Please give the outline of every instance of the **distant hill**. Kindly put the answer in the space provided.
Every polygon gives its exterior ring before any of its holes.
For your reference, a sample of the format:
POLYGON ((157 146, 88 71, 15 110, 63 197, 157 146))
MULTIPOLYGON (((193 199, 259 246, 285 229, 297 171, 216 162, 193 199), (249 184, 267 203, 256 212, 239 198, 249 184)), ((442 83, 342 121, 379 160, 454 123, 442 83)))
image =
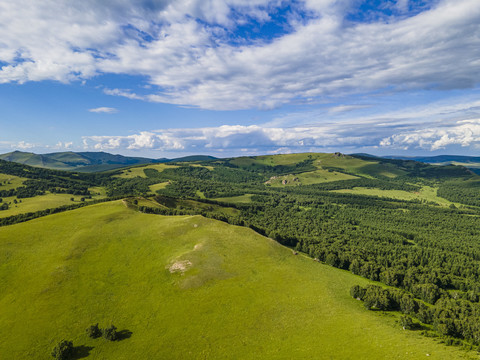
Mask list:
POLYGON ((453 155, 440 155, 431 157, 425 156, 416 156, 412 157, 398 156, 388 156, 382 157, 388 159, 410 160, 436 165, 459 165, 464 166, 468 168, 474 172, 480 175, 480 157, 469 156, 453 155))
POLYGON ((408 160, 412 160, 420 162, 428 163, 433 164, 442 164, 442 165, 458 163, 467 164, 476 164, 480 163, 480 157, 467 156, 453 155, 440 155, 431 157, 425 156, 416 156, 412 157, 398 156, 384 156, 383 158, 393 159, 408 160))
POLYGON ((212 156, 204 155, 193 155, 191 156, 187 156, 173 159, 169 159, 163 162, 188 162, 203 161, 207 161, 216 160, 217 158, 212 156))
POLYGON ((1 160, 14 162, 31 166, 59 170, 63 170, 85 172, 97 172, 111 170, 129 166, 147 164, 168 162, 203 161, 214 160, 214 157, 201 155, 196 155, 173 159, 169 159, 165 158, 155 159, 140 157, 129 157, 117 154, 112 154, 104 152, 60 152, 45 154, 38 154, 27 152, 16 151, 0 155, 1 160))

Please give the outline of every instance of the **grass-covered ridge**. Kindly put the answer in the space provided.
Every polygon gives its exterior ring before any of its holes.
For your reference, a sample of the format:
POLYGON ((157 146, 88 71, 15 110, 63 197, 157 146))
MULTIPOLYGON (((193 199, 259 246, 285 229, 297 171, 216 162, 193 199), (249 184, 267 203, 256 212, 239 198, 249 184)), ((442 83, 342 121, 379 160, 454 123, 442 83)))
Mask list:
POLYGON ((0 229, 0 308, 0 335, 0 358, 8 359, 47 358, 54 345, 63 338, 70 339, 91 359, 253 359, 302 359, 321 358, 348 359, 419 359, 429 354, 434 359, 468 358, 468 354, 439 344, 414 332, 403 331, 393 318, 365 311, 361 303, 349 297, 348 290, 351 285, 359 283, 365 285, 367 281, 343 271, 319 264, 249 230, 196 216, 165 217, 138 213, 118 202, 96 205, 0 229), (128 336, 117 342, 89 339, 84 332, 87 327, 98 322, 106 326, 113 323, 128 336))

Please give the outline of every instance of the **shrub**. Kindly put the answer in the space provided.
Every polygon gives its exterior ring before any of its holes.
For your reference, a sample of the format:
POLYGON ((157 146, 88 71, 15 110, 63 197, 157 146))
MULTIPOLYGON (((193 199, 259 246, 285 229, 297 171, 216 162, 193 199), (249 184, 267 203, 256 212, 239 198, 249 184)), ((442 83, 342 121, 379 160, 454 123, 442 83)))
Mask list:
POLYGON ((63 340, 56 345, 51 354, 55 359, 62 360, 66 360, 70 358, 73 355, 74 349, 73 343, 71 341, 63 340))
POLYGON ((101 336, 102 336, 102 331, 99 329, 98 324, 92 325, 86 329, 87 335, 91 338, 97 338, 101 336))
POLYGON ((103 337, 108 340, 113 341, 117 340, 118 336, 117 332, 116 331, 117 328, 113 325, 110 326, 110 327, 103 329, 103 337))

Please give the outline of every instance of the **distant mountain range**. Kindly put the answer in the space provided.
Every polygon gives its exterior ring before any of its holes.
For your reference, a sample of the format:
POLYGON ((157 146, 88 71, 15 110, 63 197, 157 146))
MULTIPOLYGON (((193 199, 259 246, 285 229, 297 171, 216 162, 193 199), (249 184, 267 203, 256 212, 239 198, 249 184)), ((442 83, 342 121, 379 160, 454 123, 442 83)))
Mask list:
MULTIPOLYGON (((37 154, 29 152, 15 151, 10 153, 0 154, 0 159, 37 167, 60 170, 84 172, 97 172, 111 170, 129 166, 155 163, 178 162, 206 161, 218 159, 214 157, 203 155, 195 155, 172 159, 162 158, 156 159, 141 157, 131 157, 103 152, 60 152, 45 154, 37 154)), ((455 155, 423 156, 384 156, 382 157, 364 153, 352 154, 352 156, 403 160, 408 160, 437 165, 447 165, 451 164, 464 166, 480 174, 480 157, 455 155)))
POLYGON ((361 154, 352 154, 352 156, 356 156, 376 158, 394 159, 401 160, 410 160, 425 163, 436 165, 459 165, 464 166, 470 169, 480 175, 480 157, 471 156, 451 155, 425 156, 414 156, 410 157, 406 156, 385 156, 381 157, 363 153, 361 154))
POLYGON ((38 154, 27 152, 16 151, 0 155, 0 159, 37 167, 52 169, 85 172, 94 172, 111 170, 128 166, 155 163, 171 162, 194 161, 203 161, 217 159, 210 156, 197 155, 173 159, 162 158, 155 159, 140 157, 129 157, 116 154, 111 154, 104 152, 60 152, 45 154, 38 154))

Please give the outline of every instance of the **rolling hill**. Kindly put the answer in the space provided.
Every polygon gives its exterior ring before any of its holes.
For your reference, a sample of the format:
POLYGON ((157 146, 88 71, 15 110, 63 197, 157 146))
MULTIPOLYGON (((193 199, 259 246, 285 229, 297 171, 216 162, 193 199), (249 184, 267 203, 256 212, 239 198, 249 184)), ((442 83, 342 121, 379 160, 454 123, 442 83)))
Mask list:
POLYGON ((426 156, 413 156, 409 157, 405 156, 389 156, 379 157, 368 154, 351 154, 354 156, 376 158, 392 159, 403 160, 408 160, 420 162, 429 164, 438 165, 457 165, 464 166, 470 169, 475 173, 480 174, 480 157, 472 156, 450 155, 426 156))
POLYGON ((129 157, 116 154, 116 155, 104 152, 61 152, 45 154, 39 154, 17 151, 8 153, 0 154, 0 160, 9 161, 36 167, 58 170, 85 172, 100 172, 137 165, 170 162, 182 162, 207 161, 216 159, 215 157, 202 155, 195 155, 178 158, 170 159, 165 158, 155 159, 140 157, 129 157))
POLYGON ((27 165, 51 169, 88 172, 105 171, 127 166, 142 164, 154 163, 163 161, 162 159, 158 160, 138 157, 127 157, 120 155, 114 155, 103 152, 62 152, 46 154, 37 154, 25 152, 16 151, 0 155, 0 159, 7 161, 15 162, 27 165))
POLYGON ((469 353, 437 343, 414 332, 403 331, 393 316, 381 316, 365 310, 361 303, 348 295, 348 289, 354 284, 366 285, 368 281, 344 271, 317 263, 247 229, 196 216, 168 217, 138 213, 120 201, 92 206, 15 225, 0 228, 0 325, 0 357, 6 359, 49 358, 51 349, 63 338, 72 340, 76 349, 75 358, 110 359, 313 359, 417 359, 427 357, 434 359, 470 359, 469 353), (103 327, 115 324, 120 332, 120 341, 112 342, 86 337, 85 328, 98 322, 103 327))

